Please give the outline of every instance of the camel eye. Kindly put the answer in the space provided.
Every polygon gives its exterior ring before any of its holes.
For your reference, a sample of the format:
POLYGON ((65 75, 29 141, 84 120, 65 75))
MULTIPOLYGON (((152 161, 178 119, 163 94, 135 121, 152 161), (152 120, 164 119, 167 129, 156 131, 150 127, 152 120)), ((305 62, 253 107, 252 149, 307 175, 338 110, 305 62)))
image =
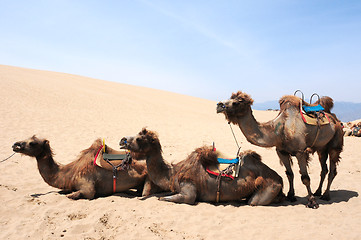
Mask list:
POLYGON ((29 145, 33 147, 37 145, 39 143, 35 142, 30 142, 29 145))

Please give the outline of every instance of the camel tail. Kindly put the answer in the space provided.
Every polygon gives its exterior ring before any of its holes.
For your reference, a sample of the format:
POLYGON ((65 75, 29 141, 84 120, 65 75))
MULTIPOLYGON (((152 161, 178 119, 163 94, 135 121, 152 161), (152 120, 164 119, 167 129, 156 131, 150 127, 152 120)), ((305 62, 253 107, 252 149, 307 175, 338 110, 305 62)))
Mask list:
POLYGON ((333 108, 334 104, 333 100, 332 98, 327 96, 322 96, 320 100, 316 102, 316 104, 320 104, 325 110, 325 112, 330 113, 331 113, 331 109, 333 108))
POLYGON ((197 154, 197 161, 199 161, 204 167, 216 165, 218 164, 217 156, 217 152, 213 151, 213 147, 209 146, 205 146, 195 149, 195 151, 197 154))

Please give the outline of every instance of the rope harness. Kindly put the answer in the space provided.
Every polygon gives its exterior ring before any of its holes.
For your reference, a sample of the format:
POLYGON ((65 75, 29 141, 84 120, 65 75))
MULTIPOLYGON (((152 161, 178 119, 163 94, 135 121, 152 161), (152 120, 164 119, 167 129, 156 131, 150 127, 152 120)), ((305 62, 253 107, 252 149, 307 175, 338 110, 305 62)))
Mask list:
MULTIPOLYGON (((232 175, 233 173, 233 169, 236 165, 236 178, 237 178, 239 173, 241 164, 241 160, 239 158, 239 153, 241 148, 239 145, 236 137, 230 122, 228 122, 229 125, 233 136, 238 149, 236 156, 237 156, 236 158, 238 159, 238 163, 232 163, 225 169, 221 171, 220 172, 216 179, 217 186, 216 199, 217 204, 220 200, 221 181, 223 176, 232 175)), ((213 149, 215 149, 214 147, 213 149)))
POLYGON ((96 161, 102 149, 103 149, 103 153, 102 156, 104 160, 105 161, 111 166, 113 175, 113 193, 117 192, 116 191, 117 171, 126 170, 130 169, 130 166, 132 162, 132 158, 129 151, 125 154, 118 155, 116 154, 109 154, 105 153, 105 145, 102 145, 99 149, 95 157, 94 161, 94 165, 96 165, 100 167, 103 167, 97 164, 96 161), (122 160, 120 164, 115 165, 110 161, 113 160, 122 160))
MULTIPOLYGON (((220 172, 216 179, 217 185, 216 202, 218 203, 220 199, 220 192, 221 182, 222 176, 229 175, 231 175, 233 172, 233 167, 237 165, 237 164, 233 163, 231 164, 225 169, 221 171, 220 172)), ((239 164, 241 163, 237 163, 239 164)))
POLYGON ((109 164, 110 164, 113 170, 113 193, 115 193, 116 189, 116 187, 117 173, 119 167, 119 171, 124 170, 128 170, 130 167, 131 161, 132 163, 132 158, 129 152, 126 155, 125 159, 123 159, 121 163, 117 165, 113 165, 109 159, 105 158, 103 159, 109 164))

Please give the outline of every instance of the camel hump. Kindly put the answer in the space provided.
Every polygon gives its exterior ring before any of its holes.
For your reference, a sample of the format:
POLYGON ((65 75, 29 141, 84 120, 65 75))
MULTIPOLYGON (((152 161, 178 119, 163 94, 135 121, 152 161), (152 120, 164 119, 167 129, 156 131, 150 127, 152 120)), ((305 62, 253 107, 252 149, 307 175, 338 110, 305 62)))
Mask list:
POLYGON ((199 148, 198 148, 194 151, 197 155, 197 161, 198 161, 205 167, 214 165, 218 165, 217 154, 218 153, 214 151, 212 146, 204 146, 199 148))
POLYGON ((286 95, 282 97, 281 97, 279 101, 279 103, 281 111, 287 108, 288 106, 289 105, 294 106, 298 108, 300 107, 300 102, 303 101, 302 99, 296 96, 290 95, 286 95), (288 103, 290 104, 287 104, 288 103))
POLYGON ((245 150, 247 151, 244 151, 239 154, 241 158, 250 157, 254 160, 258 162, 262 162, 262 159, 260 155, 254 151, 250 150, 245 150))
POLYGON ((317 101, 316 104, 320 104, 324 109, 325 112, 331 113, 331 109, 333 108, 334 104, 334 103, 332 98, 327 96, 324 96, 320 98, 321 99, 317 101))

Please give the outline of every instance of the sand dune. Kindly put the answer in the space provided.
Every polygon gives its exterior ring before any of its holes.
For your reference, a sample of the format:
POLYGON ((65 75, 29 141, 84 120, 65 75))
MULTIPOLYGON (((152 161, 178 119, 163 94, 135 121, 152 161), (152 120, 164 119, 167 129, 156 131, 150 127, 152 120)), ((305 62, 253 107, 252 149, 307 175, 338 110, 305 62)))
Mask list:
MULTIPOLYGON (((345 141, 344 151, 338 169, 338 174, 332 186, 330 202, 319 200, 320 208, 315 210, 305 208, 306 189, 301 182, 296 163, 294 167, 297 202, 263 207, 252 207, 238 203, 222 204, 199 203, 194 206, 161 202, 155 197, 144 200, 125 194, 119 194, 90 201, 84 200, 73 201, 58 193, 58 190, 47 185, 42 179, 37 169, 35 160, 17 154, 7 161, 0 163, 0 216, 0 239, 225 239, 359 239, 361 234, 359 223, 361 219, 361 201, 359 197, 361 177, 361 154, 359 150, 361 142, 359 138, 347 137, 345 141)), ((27 69, 0 65, 0 115, 1 134, 0 139, 0 161, 12 153, 11 147, 14 142, 35 135, 47 138, 56 154, 55 159, 62 164, 73 161, 80 151, 88 147, 98 137, 104 138, 111 147, 116 148, 121 137, 135 134, 145 126, 159 133, 165 157, 169 162, 176 162, 184 159, 193 149, 202 145, 216 143, 217 149, 230 154, 236 154, 237 148, 227 123, 222 116, 215 113, 216 102, 158 90, 116 83, 62 73, 27 69)), ((237 126, 233 126, 243 150, 250 149, 257 151, 262 157, 264 162, 275 170, 283 177, 285 184, 284 193, 289 189, 284 171, 273 148, 267 149, 254 146, 247 142, 237 126)), ((313 191, 318 186, 320 169, 318 159, 314 156, 309 169, 313 191)), ((255 111, 255 117, 261 122, 270 120, 276 116, 276 112, 255 111)))

